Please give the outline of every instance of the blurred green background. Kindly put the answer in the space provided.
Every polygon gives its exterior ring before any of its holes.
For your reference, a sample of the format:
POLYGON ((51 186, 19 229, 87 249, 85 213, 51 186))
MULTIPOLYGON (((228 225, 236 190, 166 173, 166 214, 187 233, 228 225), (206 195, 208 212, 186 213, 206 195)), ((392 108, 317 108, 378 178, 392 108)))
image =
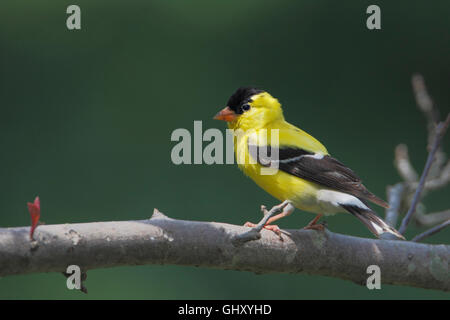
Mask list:
MULTIPOLYGON (((175 143, 170 141, 171 132, 177 128, 193 129, 193 120, 202 120, 204 129, 216 127, 224 130, 225 124, 211 119, 236 88, 243 85, 253 85, 266 89, 282 102, 287 119, 321 140, 332 154, 355 170, 375 194, 385 197, 385 187, 400 180, 393 166, 393 150, 398 143, 407 143, 414 165, 421 171, 426 159, 426 133, 424 117, 416 108, 410 85, 411 74, 418 72, 423 74, 432 97, 443 113, 449 112, 450 54, 450 1, 376 1, 381 8, 382 30, 370 31, 366 27, 368 1, 186 1, 33 1, 3 0, 0 5, 0 81, 1 103, 0 126, 0 227, 30 225, 26 202, 41 196, 42 220, 48 224, 148 218, 155 206, 172 218, 240 224, 260 219, 259 204, 273 205, 278 202, 256 186, 233 165, 173 165, 169 155, 175 143), (82 31, 69 31, 66 27, 66 7, 71 4, 80 5, 82 14, 82 31)), ((448 294, 435 291, 385 285, 374 291, 343 280, 307 275, 255 275, 251 273, 172 266, 139 266, 90 271, 87 283, 88 295, 68 290, 61 274, 39 274, 0 278, 0 298, 35 298, 232 299, 411 298, 449 298, 448 294)), ((331 231, 367 237, 372 235, 350 214, 326 218, 331 231)), ((429 196, 425 202, 429 211, 448 209, 449 187, 429 196)), ((293 215, 278 224, 285 228, 301 228, 314 216, 297 210, 293 215)), ((426 241, 432 243, 450 243, 450 234, 448 230, 426 241)), ((422 230, 412 225, 407 234, 409 238, 422 230)), ((448 136, 444 146, 450 152, 448 136)))

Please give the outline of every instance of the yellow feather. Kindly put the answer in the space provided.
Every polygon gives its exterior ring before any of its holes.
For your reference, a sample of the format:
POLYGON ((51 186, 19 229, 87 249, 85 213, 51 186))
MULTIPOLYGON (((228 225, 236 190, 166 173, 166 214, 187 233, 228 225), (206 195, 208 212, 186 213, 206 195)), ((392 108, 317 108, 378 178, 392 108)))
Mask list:
POLYGON ((318 190, 323 189, 318 185, 314 183, 294 176, 284 172, 280 171, 273 175, 264 175, 260 173, 263 168, 259 163, 249 155, 248 148, 249 139, 254 143, 255 140, 258 146, 263 146, 271 142, 271 130, 278 129, 279 141, 280 146, 289 146, 301 148, 305 150, 326 155, 328 154, 326 148, 316 139, 302 130, 284 120, 280 103, 267 92, 263 92, 253 97, 250 103, 251 109, 240 116, 236 121, 229 123, 229 128, 238 132, 235 141, 235 147, 236 159, 241 169, 264 190, 281 201, 289 200, 299 209, 311 212, 320 213, 323 211, 316 197, 318 190))
MULTIPOLYGON (((316 163, 325 163, 340 164, 335 159, 327 157, 325 162, 320 162, 328 153, 325 147, 316 139, 302 130, 286 122, 283 115, 280 103, 268 93, 252 88, 240 88, 231 96, 226 108, 219 113, 218 119, 229 121, 229 128, 235 130, 235 147, 236 159, 240 168, 264 190, 281 201, 289 200, 295 207, 305 211, 328 215, 340 212, 350 212, 363 222, 376 237, 385 232, 393 234, 397 237, 404 239, 399 233, 374 214, 372 210, 365 204, 364 199, 385 207, 389 207, 386 203, 366 189, 358 178, 349 169, 344 167, 328 172, 325 166, 324 172, 335 179, 336 188, 324 178, 320 185, 297 176, 302 175, 320 183, 321 170, 314 168, 314 160, 309 159, 309 165, 313 166, 308 174, 318 174, 317 179, 302 174, 308 173, 308 168, 296 167, 301 161, 301 157, 312 157, 316 159, 316 163), (258 153, 269 148, 263 148, 270 144, 272 152, 288 147, 306 150, 312 154, 305 154, 289 159, 273 159, 269 163, 270 167, 261 165, 253 158, 255 149, 250 150, 249 145, 257 145, 258 153), (355 187, 355 191, 350 192, 339 184, 338 178, 355 187), (280 170, 276 165, 283 164, 285 168, 290 166, 292 161, 297 161, 292 166, 292 174, 280 170), (350 175, 350 180, 345 176, 350 175)), ((261 154, 260 163, 266 158, 261 154)))

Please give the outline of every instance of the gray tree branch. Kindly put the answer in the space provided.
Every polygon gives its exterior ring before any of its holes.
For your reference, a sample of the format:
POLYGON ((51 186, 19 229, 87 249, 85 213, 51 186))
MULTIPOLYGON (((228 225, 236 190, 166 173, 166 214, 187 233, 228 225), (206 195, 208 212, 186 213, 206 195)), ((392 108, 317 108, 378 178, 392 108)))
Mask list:
POLYGON ((29 227, 7 228, 0 229, 0 276, 45 272, 64 272, 69 264, 79 265, 83 271, 117 266, 150 264, 161 265, 167 264, 247 271, 258 273, 306 273, 334 277, 349 280, 359 284, 365 284, 369 275, 366 272, 368 265, 378 265, 381 270, 382 284, 403 285, 448 291, 450 287, 449 265, 450 255, 450 245, 433 245, 404 241, 381 240, 361 238, 333 233, 329 231, 321 232, 313 230, 284 230, 281 239, 272 232, 263 229, 259 240, 238 244, 232 239, 250 230, 246 227, 214 222, 196 222, 170 219, 156 210, 150 220, 111 222, 98 222, 77 224, 41 225, 36 230, 34 243, 29 240, 29 227))
MULTIPOLYGON (((386 211, 386 222, 395 228, 399 215, 405 211, 407 212, 399 229, 399 233, 404 233, 410 220, 414 220, 419 226, 436 226, 439 224, 446 226, 445 222, 450 218, 450 212, 448 211, 427 214, 425 206, 422 201, 424 196, 428 193, 444 187, 450 183, 450 163, 440 144, 443 137, 450 123, 450 113, 444 122, 439 122, 440 116, 440 112, 435 106, 427 91, 423 77, 417 74, 412 77, 412 86, 418 108, 424 114, 427 121, 428 141, 428 146, 429 154, 423 171, 420 177, 414 168, 410 160, 407 146, 403 144, 398 145, 395 150, 395 155, 394 164, 399 174, 403 181, 391 186, 387 186, 387 196, 390 207, 386 211)), ((426 236, 415 237, 415 241, 421 240, 445 228, 436 227, 430 230, 436 230, 432 233, 423 232, 426 236)))
POLYGON ((439 225, 436 226, 414 237, 411 241, 420 241, 427 237, 428 237, 442 230, 448 226, 450 225, 450 219, 448 219, 448 220, 439 225))
POLYGON ((415 212, 417 206, 421 198, 421 194, 425 185, 428 174, 431 169, 435 155, 438 150, 440 146, 441 141, 445 134, 447 129, 450 124, 450 114, 448 114, 446 120, 442 122, 437 125, 436 130, 435 137, 433 142, 423 171, 417 188, 415 192, 411 206, 406 215, 402 221, 401 225, 398 231, 403 234, 405 232, 409 222, 411 218, 415 212))

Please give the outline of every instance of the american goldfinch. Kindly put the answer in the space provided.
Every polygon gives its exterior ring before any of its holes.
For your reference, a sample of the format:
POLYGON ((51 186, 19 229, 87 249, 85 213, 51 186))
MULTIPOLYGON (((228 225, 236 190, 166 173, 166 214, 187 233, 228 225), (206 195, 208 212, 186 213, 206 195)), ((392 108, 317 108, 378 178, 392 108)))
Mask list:
MULTIPOLYGON (((279 233, 279 228, 271 223, 292 213, 294 208, 318 214, 305 228, 310 229, 323 230, 323 225, 317 223, 322 216, 333 215, 337 213, 349 213, 358 218, 377 237, 384 233, 389 233, 404 239, 399 232, 385 223, 368 205, 369 201, 383 207, 388 208, 388 204, 369 191, 362 183, 360 178, 349 168, 339 161, 330 156, 326 148, 316 139, 304 131, 285 121, 280 102, 265 91, 250 87, 241 87, 229 98, 227 106, 216 115, 213 119, 228 121, 228 127, 238 133, 235 140, 235 153, 239 167, 264 190, 282 202, 289 200, 290 206, 286 206, 283 212, 269 219, 265 228, 279 233), (263 169, 275 168, 275 174, 264 174, 263 169), (273 142, 277 134, 278 141, 273 142)), ((245 226, 254 226, 254 224, 247 222, 245 226)))

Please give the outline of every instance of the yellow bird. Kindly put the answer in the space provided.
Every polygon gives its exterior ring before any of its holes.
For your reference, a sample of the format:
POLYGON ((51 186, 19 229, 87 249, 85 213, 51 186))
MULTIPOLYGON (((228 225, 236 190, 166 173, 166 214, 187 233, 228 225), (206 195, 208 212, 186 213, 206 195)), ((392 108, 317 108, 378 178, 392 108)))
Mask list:
MULTIPOLYGON (((283 212, 269 219, 265 228, 279 233, 279 228, 271 223, 292 213, 295 208, 318 214, 305 228, 310 229, 323 230, 323 225, 317 223, 322 216, 345 212, 350 213, 359 219, 377 237, 384 233, 390 233, 399 238, 405 239, 399 232, 385 223, 368 205, 369 201, 388 209, 388 204, 369 191, 362 183, 360 178, 350 169, 339 161, 330 156, 326 148, 312 136, 284 120, 280 102, 265 91, 250 87, 240 87, 229 99, 226 107, 217 114, 214 119, 227 121, 229 128, 234 130, 236 136, 235 143, 235 153, 239 167, 264 190, 282 202, 289 200, 289 205, 284 208, 283 212)), ((254 223, 246 222, 246 226, 253 227, 254 223)))

